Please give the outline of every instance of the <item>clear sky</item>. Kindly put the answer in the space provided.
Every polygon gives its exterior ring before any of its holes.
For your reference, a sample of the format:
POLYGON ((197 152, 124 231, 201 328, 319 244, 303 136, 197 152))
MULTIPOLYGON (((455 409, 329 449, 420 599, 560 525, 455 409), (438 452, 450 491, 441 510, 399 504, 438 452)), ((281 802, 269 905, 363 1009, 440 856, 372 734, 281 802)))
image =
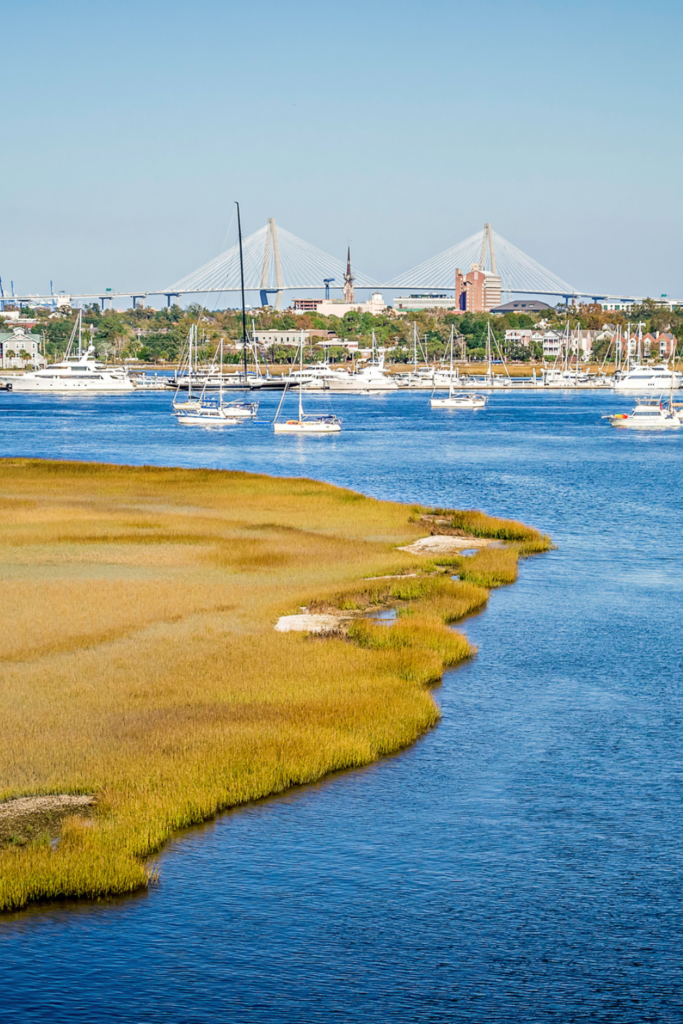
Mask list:
POLYGON ((283 226, 341 259, 350 240, 355 264, 380 281, 409 268, 477 231, 484 222, 579 289, 683 297, 681 158, 681 74, 677 59, 683 6, 669 1, 531 0, 420 0, 352 0, 334 4, 297 0, 191 0, 24 0, 0 5, 2 32, 2 162, 0 200, 0 277, 22 291, 47 291, 50 279, 65 291, 164 287, 211 258, 225 247, 234 199, 240 199, 247 234, 273 216, 283 226))

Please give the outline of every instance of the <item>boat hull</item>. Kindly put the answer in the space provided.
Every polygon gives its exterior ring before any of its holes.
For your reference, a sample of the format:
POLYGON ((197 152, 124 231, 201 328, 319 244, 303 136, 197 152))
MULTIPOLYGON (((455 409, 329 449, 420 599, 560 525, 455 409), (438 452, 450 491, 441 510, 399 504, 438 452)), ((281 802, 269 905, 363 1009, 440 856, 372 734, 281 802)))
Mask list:
POLYGON ((17 377, 15 378, 2 378, 8 390, 15 393, 133 393, 136 389, 129 379, 116 380, 89 380, 76 380, 53 378, 34 379, 17 377))
POLYGON ((302 421, 286 421, 273 424, 274 433, 287 434, 303 434, 307 435, 317 434, 321 435, 339 433, 342 426, 338 423, 326 423, 302 421))
POLYGON ((444 399, 430 399, 431 408, 462 409, 481 409, 486 407, 486 400, 478 400, 473 399, 469 401, 465 400, 461 401, 446 398, 444 399))

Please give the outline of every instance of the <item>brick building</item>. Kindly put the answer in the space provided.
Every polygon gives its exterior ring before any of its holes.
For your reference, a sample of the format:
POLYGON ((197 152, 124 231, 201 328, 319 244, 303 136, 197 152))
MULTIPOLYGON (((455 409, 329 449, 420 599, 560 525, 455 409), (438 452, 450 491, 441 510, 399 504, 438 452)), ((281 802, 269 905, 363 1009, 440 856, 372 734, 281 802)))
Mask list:
POLYGON ((455 306, 457 310, 464 312, 488 312, 493 308, 500 305, 501 297, 501 281, 499 276, 482 269, 480 265, 475 263, 471 265, 470 272, 466 274, 456 267, 455 274, 455 306))

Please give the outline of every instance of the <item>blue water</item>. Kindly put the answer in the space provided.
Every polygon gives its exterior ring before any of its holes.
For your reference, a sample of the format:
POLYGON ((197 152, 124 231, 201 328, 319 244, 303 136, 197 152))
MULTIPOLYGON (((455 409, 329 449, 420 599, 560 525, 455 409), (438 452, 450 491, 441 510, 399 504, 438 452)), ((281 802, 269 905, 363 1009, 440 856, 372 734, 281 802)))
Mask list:
MULTIPOLYGON (((683 747, 681 469, 683 432, 654 436, 614 430, 600 422, 600 414, 630 405, 603 393, 495 394, 485 412, 430 413, 425 393, 335 400, 346 430, 337 438, 274 438, 266 428, 250 427, 215 433, 180 428, 171 420, 167 394, 90 399, 0 395, 2 454, 221 467, 313 476, 393 499, 469 507, 521 518, 554 534, 558 550, 524 563, 518 584, 494 593, 487 610, 464 625, 480 652, 473 662, 446 675, 436 695, 443 710, 442 724, 411 749, 379 764, 227 814, 172 841, 160 857, 161 883, 145 894, 106 903, 43 907, 0 920, 0 1020, 248 1024, 432 1022, 679 1022, 683 1017, 683 747)), ((263 415, 278 402, 277 395, 261 398, 263 415)))

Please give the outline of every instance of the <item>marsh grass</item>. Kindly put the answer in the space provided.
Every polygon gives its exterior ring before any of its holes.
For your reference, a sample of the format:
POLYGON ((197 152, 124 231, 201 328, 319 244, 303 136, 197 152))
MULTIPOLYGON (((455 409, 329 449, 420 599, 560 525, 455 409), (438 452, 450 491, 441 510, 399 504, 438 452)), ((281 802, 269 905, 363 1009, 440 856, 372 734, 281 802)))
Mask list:
MULTIPOLYGON (((361 766, 413 742, 439 719, 430 691, 446 667, 472 655, 466 639, 445 625, 485 605, 492 579, 507 583, 520 550, 499 548, 493 560, 457 559, 459 573, 469 579, 452 582, 449 567, 396 550, 427 532, 410 508, 307 480, 281 480, 242 473, 17 460, 0 461, 0 555, 2 632, 0 639, 0 798, 61 793, 97 794, 90 815, 74 814, 0 848, 0 908, 17 909, 36 899, 122 894, 148 884, 154 875, 148 859, 177 829, 206 820, 222 809, 322 778, 334 770, 361 766), (303 606, 345 608, 359 614, 368 608, 395 604, 401 614, 391 629, 354 619, 348 635, 321 639, 273 631, 278 616, 303 606), (370 575, 400 578, 371 581, 370 575)), ((516 536, 516 544, 532 543, 535 538, 516 536)))
POLYGON ((517 521, 492 517, 478 510, 458 510, 437 508, 432 510, 429 515, 438 518, 454 530, 474 537, 489 538, 504 541, 518 541, 528 546, 528 553, 547 550, 552 546, 550 539, 533 528, 517 521))

